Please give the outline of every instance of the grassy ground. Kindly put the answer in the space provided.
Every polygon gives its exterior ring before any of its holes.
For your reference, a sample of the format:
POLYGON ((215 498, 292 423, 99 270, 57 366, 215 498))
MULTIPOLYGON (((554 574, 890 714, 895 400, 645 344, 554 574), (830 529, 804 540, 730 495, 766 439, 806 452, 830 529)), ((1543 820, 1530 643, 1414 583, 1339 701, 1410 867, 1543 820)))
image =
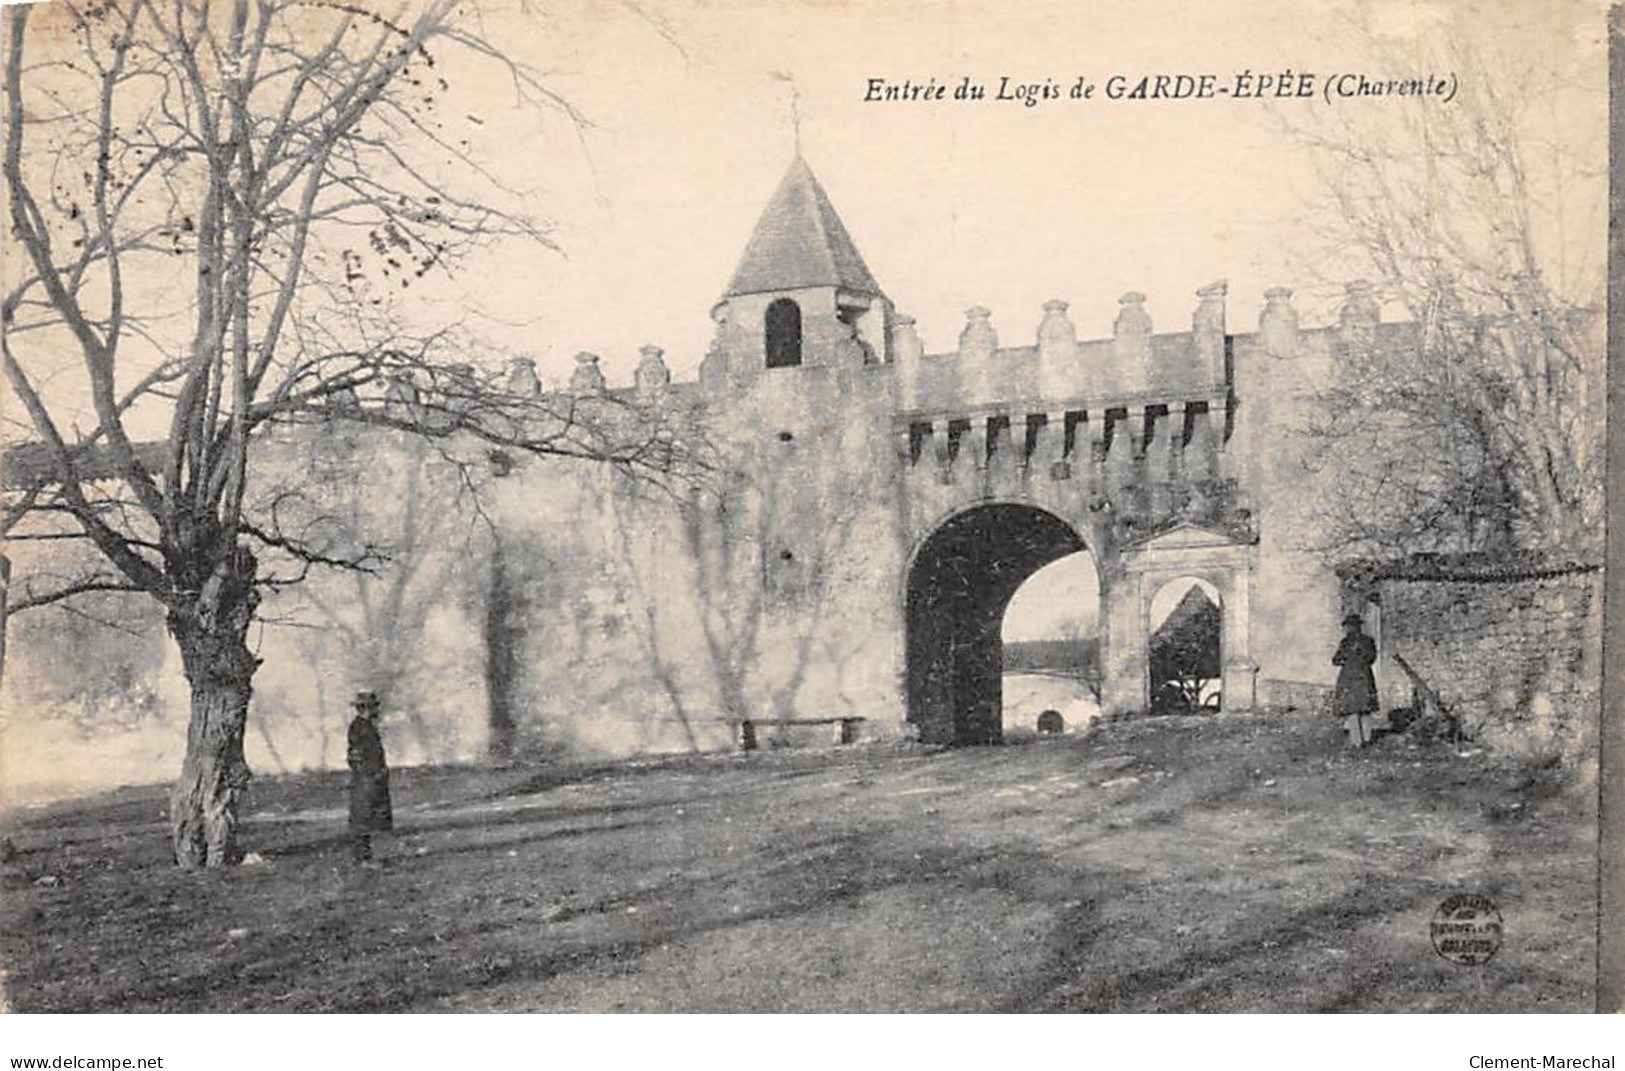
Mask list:
POLYGON ((21 853, 4 867, 3 956, 14 1011, 575 1010, 1381 1011, 1588 1010, 1592 998, 1594 813, 1588 796, 1446 748, 1411 749, 1398 740, 1350 755, 1330 719, 1229 716, 1116 723, 1081 736, 957 752, 889 745, 697 758, 614 766, 396 771, 397 834, 383 845, 384 868, 357 871, 345 857, 342 776, 314 775, 258 781, 245 839, 267 862, 222 873, 180 873, 167 864, 160 789, 144 789, 10 816, 7 832, 21 853), (1486 967, 1456 967, 1433 953, 1427 925, 1440 900, 1458 890, 1491 895, 1506 921, 1505 946, 1486 967))

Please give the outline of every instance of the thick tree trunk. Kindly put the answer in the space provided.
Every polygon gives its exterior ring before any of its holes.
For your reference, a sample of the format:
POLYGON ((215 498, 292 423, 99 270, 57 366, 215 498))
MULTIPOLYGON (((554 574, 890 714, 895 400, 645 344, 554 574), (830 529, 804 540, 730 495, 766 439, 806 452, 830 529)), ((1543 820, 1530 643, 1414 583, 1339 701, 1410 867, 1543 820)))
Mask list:
POLYGON ((234 568, 222 564, 206 584, 191 612, 172 610, 167 624, 180 649, 191 693, 187 747, 181 774, 171 793, 170 824, 176 864, 184 868, 229 866, 238 863, 241 855, 236 838, 239 806, 251 776, 244 757, 244 740, 253 676, 259 661, 247 647, 247 636, 257 599, 251 585, 254 570, 253 557, 239 550, 234 568))
POLYGON ((223 674, 211 674, 191 681, 191 700, 187 747, 181 774, 172 791, 170 811, 171 834, 176 863, 186 868, 234 865, 241 859, 236 836, 240 801, 251 776, 244 757, 244 732, 251 687, 247 676, 234 680, 223 674))

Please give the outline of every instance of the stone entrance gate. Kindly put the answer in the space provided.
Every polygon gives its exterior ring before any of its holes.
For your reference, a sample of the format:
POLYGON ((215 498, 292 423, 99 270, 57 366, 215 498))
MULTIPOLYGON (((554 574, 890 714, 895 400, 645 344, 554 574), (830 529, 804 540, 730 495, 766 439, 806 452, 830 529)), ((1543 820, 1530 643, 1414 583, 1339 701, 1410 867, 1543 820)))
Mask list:
POLYGON ((1218 592, 1222 616, 1222 693, 1225 710, 1250 710, 1256 696, 1248 617, 1255 550, 1250 515, 1235 479, 1225 476, 1226 456, 1206 401, 1116 406, 1106 401, 1038 413, 906 414, 898 418, 898 435, 906 441, 903 509, 912 546, 903 577, 907 715, 924 740, 969 743, 1000 738, 1003 615, 1018 587, 1039 569, 1068 554, 1089 550, 1099 577, 1098 631, 1103 713, 1143 711, 1150 705, 1149 644, 1152 599, 1165 583, 1184 576, 1204 580, 1218 592))

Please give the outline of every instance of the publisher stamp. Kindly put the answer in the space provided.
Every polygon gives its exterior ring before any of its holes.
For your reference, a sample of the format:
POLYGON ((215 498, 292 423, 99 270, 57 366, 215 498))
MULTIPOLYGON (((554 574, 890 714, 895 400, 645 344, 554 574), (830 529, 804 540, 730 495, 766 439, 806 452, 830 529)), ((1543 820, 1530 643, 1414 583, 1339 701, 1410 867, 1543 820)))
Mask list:
POLYGON ((1441 958, 1460 966, 1480 966, 1488 962, 1500 948, 1503 940, 1503 920, 1496 904, 1488 897, 1478 894, 1455 894, 1445 899, 1436 910, 1430 923, 1430 935, 1434 949, 1441 958))

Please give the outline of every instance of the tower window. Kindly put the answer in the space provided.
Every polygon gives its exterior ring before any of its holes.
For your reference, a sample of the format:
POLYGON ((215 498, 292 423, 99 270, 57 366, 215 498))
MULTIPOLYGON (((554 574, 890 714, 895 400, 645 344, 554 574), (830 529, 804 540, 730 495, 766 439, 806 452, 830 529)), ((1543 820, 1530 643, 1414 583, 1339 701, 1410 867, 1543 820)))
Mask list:
POLYGON ((768 368, 799 366, 802 361, 802 337, 801 310, 795 301, 787 298, 781 298, 772 302, 766 310, 765 319, 766 362, 768 368))

